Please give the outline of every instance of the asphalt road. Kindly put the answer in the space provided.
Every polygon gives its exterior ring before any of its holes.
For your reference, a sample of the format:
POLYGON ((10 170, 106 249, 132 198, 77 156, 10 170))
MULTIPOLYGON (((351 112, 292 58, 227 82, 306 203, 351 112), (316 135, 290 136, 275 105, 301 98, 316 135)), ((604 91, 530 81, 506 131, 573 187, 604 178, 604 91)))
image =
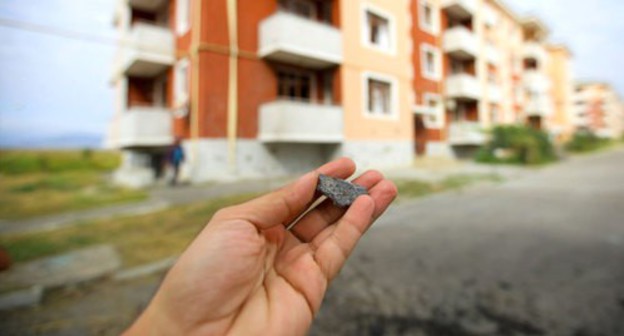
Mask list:
POLYGON ((323 335, 624 335, 624 149, 578 158, 543 169, 517 180, 403 203, 395 207, 369 232, 329 292, 312 334, 323 335))
MULTIPOLYGON (((341 274, 331 286, 321 311, 311 331, 312 335, 454 335, 462 336, 489 335, 571 335, 575 336, 624 335, 624 149, 573 159, 496 185, 485 185, 424 198, 399 202, 370 230, 341 274)), ((41 307, 0 313, 0 335, 59 335, 118 334, 145 306, 160 280, 160 275, 124 282, 103 281, 56 291, 47 295, 41 307)))

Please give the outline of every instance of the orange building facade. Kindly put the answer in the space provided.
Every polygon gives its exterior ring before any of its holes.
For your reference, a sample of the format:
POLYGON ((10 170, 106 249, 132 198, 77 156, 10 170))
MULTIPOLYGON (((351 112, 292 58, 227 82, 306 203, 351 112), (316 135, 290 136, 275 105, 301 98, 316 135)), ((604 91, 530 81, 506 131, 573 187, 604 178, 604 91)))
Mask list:
POLYGON ((123 151, 123 164, 117 175, 120 183, 138 186, 148 184, 162 175, 168 149, 177 138, 183 143, 187 156, 181 175, 193 182, 245 177, 286 175, 308 170, 336 157, 345 155, 351 157, 362 167, 377 167, 412 164, 413 158, 413 134, 409 99, 411 92, 411 75, 404 70, 410 67, 408 1, 273 0, 269 1, 195 0, 119 0, 115 21, 124 42, 116 59, 112 81, 117 90, 117 111, 111 132, 112 144, 123 151))
POLYGON ((122 38, 111 81, 117 90, 117 110, 111 129, 111 143, 122 150, 124 159, 117 180, 127 185, 147 185, 162 175, 168 149, 177 139, 183 143, 187 157, 181 175, 192 182, 245 177, 288 175, 304 171, 339 156, 351 156, 361 168, 410 165, 417 156, 463 157, 487 141, 487 130, 495 125, 523 123, 554 133, 570 126, 553 111, 571 98, 560 89, 569 84, 570 77, 550 63, 546 46, 547 28, 536 18, 519 18, 499 0, 265 0, 119 0, 114 21, 122 38))

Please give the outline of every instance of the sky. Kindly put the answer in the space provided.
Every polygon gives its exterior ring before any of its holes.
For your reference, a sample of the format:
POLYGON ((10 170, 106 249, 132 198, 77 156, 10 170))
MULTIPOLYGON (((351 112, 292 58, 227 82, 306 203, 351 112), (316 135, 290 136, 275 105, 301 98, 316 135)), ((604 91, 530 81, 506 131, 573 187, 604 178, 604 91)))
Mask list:
MULTIPOLYGON (((109 81, 112 70, 112 62, 115 51, 115 33, 112 23, 115 0, 0 0, 0 137, 17 137, 29 134, 40 136, 49 136, 76 133, 104 135, 114 111, 114 93, 109 81)), ((577 79, 607 81, 614 85, 620 94, 624 97, 624 44, 621 37, 624 33, 624 21, 619 18, 624 11, 624 0, 507 0, 506 3, 520 14, 533 13, 543 19, 551 30, 551 41, 566 43, 574 54, 574 72, 577 79)))

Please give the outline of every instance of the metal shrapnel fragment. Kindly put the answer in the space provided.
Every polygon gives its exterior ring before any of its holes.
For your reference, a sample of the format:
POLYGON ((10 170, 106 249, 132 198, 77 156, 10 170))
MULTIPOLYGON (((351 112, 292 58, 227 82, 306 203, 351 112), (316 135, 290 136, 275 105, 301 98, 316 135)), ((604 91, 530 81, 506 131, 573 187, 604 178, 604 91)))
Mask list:
POLYGON ((335 178, 321 174, 316 188, 319 192, 331 199, 336 206, 341 207, 347 207, 353 203, 358 196, 367 194, 367 191, 365 187, 351 183, 341 179, 335 178))

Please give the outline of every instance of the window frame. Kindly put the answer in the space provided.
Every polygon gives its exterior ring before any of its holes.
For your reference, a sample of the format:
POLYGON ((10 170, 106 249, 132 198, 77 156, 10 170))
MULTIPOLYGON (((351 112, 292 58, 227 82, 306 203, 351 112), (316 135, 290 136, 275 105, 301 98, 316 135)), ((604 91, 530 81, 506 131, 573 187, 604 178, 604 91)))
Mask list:
POLYGON ((440 14, 434 3, 429 0, 418 0, 418 14, 419 28, 423 31, 433 35, 439 34, 440 30, 440 14), (425 6, 429 6, 431 13, 431 25, 426 25, 425 14, 425 6))
POLYGON ((277 98, 286 100, 302 102, 313 103, 318 103, 318 95, 316 75, 315 75, 314 71, 297 68, 286 66, 279 66, 275 68, 275 72, 277 80, 277 98), (309 89, 308 93, 309 97, 306 99, 302 97, 293 97, 286 95, 280 95, 280 86, 283 85, 280 81, 280 73, 296 76, 303 77, 307 77, 309 81, 309 89))
POLYGON ((361 6, 361 41, 362 45, 373 50, 392 55, 396 55, 397 42, 396 25, 396 20, 393 14, 368 3, 366 3, 361 6), (370 41, 370 29, 368 19, 368 13, 380 17, 388 21, 388 44, 387 48, 382 47, 370 41))
POLYGON ((176 3, 176 25, 175 23, 176 28, 176 32, 178 36, 182 36, 186 34, 190 30, 192 17, 191 16, 192 11, 191 10, 191 6, 192 0, 177 0, 176 3))
POLYGON ((174 67, 174 97, 175 107, 178 108, 187 105, 189 101, 190 93, 190 88, 191 66, 190 62, 188 58, 182 58, 177 61, 174 67), (185 79, 186 83, 182 80, 185 79))
POLYGON ((363 101, 363 109, 362 107, 363 114, 366 118, 386 120, 398 120, 400 112, 399 109, 399 82, 397 78, 387 75, 369 71, 362 72, 362 85, 363 95, 362 93, 363 101), (390 108, 388 114, 382 114, 369 110, 369 102, 370 98, 369 93, 370 92, 369 85, 370 80, 382 82, 389 84, 390 90, 390 108))
POLYGON ((442 62, 440 49, 432 45, 423 42, 420 46, 420 60, 421 76, 426 79, 433 81, 440 81, 442 77, 442 62), (433 54, 435 70, 430 74, 427 67, 427 53, 430 52, 433 54))
POLYGON ((434 93, 430 92, 426 92, 422 94, 422 99, 423 105, 429 109, 431 100, 436 102, 436 108, 430 110, 431 112, 426 119, 426 127, 434 129, 440 129, 444 128, 445 121, 445 111, 444 102, 441 94, 434 93))

